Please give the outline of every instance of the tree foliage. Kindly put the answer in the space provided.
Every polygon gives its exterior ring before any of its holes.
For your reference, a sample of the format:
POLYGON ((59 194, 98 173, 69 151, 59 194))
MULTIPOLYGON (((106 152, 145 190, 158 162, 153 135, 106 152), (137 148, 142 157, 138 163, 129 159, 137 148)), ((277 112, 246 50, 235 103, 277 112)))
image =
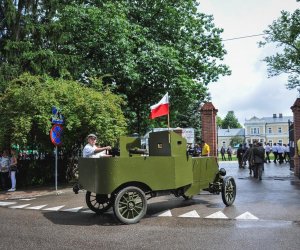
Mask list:
POLYGON ((234 113, 234 111, 228 111, 227 115, 226 116, 222 121, 222 125, 221 125, 223 129, 232 128, 242 128, 241 124, 239 122, 234 113))
MULTIPOLYGON (((170 95, 171 119, 171 126, 199 127, 198 108, 200 104, 210 99, 206 85, 211 82, 217 80, 220 75, 230 74, 228 67, 221 63, 226 52, 221 42, 220 34, 223 29, 216 28, 213 23, 213 17, 198 13, 198 5, 196 0, 154 0, 134 1, 122 0, 118 1, 100 0, 41 0, 37 1, 29 0, 16 1, 10 0, 5 0, 0 2, 0 91, 4 92, 24 71, 36 76, 48 75, 53 82, 67 80, 75 84, 77 80, 93 91, 97 91, 92 83, 91 78, 102 78, 104 86, 108 86, 113 92, 124 99, 126 105, 121 106, 128 123, 129 132, 145 133, 149 128, 166 125, 162 119, 149 120, 149 107, 157 102, 168 91, 170 95)), ((81 119, 88 118, 84 115, 81 119)))
POLYGON ((51 127, 51 107, 55 106, 60 108, 66 120, 64 125, 63 140, 63 150, 67 152, 73 152, 80 148, 88 133, 94 132, 99 135, 100 143, 113 143, 119 135, 125 133, 126 129, 126 123, 120 107, 123 103, 121 98, 111 93, 107 88, 103 87, 100 81, 96 80, 92 82, 99 91, 86 87, 75 81, 57 80, 47 77, 32 76, 28 74, 24 74, 10 83, 4 94, 1 95, 0 102, 0 110, 1 114, 0 127, 0 143, 5 146, 18 145, 22 148, 38 149, 44 151, 50 151, 54 148, 50 141, 49 134, 51 127))
POLYGON ((286 11, 281 11, 281 16, 270 25, 269 25, 268 29, 264 31, 265 36, 264 41, 260 42, 260 46, 264 46, 269 43, 275 43, 279 49, 279 50, 275 55, 269 56, 264 59, 266 61, 268 68, 268 72, 270 77, 279 75, 284 73, 288 74, 288 81, 287 88, 292 89, 296 88, 300 86, 300 77, 299 79, 300 71, 300 9, 297 9, 294 13, 290 13, 286 11))

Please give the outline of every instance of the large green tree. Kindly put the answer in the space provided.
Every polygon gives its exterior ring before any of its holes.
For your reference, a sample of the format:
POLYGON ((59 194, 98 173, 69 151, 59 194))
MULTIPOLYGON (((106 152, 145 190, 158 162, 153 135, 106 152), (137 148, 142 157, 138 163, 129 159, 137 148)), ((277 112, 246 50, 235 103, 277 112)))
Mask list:
POLYGON ((121 109, 122 99, 109 91, 99 80, 92 81, 93 89, 74 81, 62 80, 57 80, 47 77, 33 76, 28 74, 24 74, 11 82, 5 92, 0 95, 0 111, 1 115, 0 124, 0 145, 9 147, 11 145, 18 145, 22 148, 38 149, 42 151, 49 151, 54 148, 50 141, 49 134, 51 127, 51 106, 59 107, 65 118, 63 141, 62 149, 68 153, 73 153, 81 147, 85 140, 87 134, 92 132, 98 134, 100 143, 113 143, 120 135, 125 133, 126 129, 126 122, 121 109), (100 91, 93 91, 97 89, 100 91))
POLYGON ((288 75, 288 81, 287 88, 292 89, 296 88, 300 86, 300 59, 299 61, 300 55, 300 8, 291 13, 284 11, 281 12, 281 16, 270 25, 269 25, 268 29, 264 31, 264 41, 260 42, 260 46, 264 46, 267 44, 271 43, 275 44, 279 48, 277 53, 275 55, 269 56, 264 59, 266 61, 268 68, 268 72, 270 77, 279 75, 284 73, 288 75))
POLYGON ((78 80, 91 87, 89 77, 102 77, 105 85, 109 85, 114 92, 123 97, 127 104, 123 106, 123 111, 129 122, 129 131, 143 133, 152 126, 161 125, 161 120, 150 121, 148 118, 150 105, 154 104, 168 91, 170 95, 171 113, 171 126, 199 127, 199 119, 195 119, 195 115, 189 115, 198 112, 198 105, 209 100, 208 90, 206 86, 209 82, 216 81, 220 75, 230 74, 228 67, 221 63, 226 52, 223 47, 220 37, 222 30, 214 26, 212 17, 199 13, 197 9, 198 5, 196 0, 155 0, 133 1, 84 0, 62 1, 55 0, 19 1, 16 7, 13 0, 6 0, 1 2, 0 9, 1 20, 0 31, 0 85, 4 91, 8 81, 25 72, 30 72, 35 75, 47 74, 52 77, 78 80))

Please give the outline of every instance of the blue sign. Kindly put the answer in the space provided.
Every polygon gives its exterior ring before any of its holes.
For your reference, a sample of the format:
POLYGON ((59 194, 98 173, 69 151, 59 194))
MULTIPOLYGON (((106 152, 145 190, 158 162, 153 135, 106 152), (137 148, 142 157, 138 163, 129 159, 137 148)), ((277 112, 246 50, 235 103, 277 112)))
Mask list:
POLYGON ((64 122, 64 117, 59 109, 55 107, 52 107, 52 115, 51 120, 52 124, 63 124, 64 122))
POLYGON ((50 138, 52 143, 56 146, 58 146, 62 144, 62 139, 61 139, 63 131, 63 129, 62 125, 58 124, 54 124, 50 131, 50 138))

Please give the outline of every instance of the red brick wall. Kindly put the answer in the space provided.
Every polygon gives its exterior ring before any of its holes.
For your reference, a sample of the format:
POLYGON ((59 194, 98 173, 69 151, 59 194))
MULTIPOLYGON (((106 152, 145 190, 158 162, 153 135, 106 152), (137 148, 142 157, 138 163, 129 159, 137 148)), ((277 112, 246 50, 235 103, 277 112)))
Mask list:
POLYGON ((291 108, 293 112, 294 118, 294 135, 295 147, 294 166, 294 175, 300 177, 300 162, 298 153, 297 142, 299 138, 300 140, 300 98, 297 98, 295 102, 291 108))
POLYGON ((217 156, 217 135, 216 120, 216 116, 218 111, 211 102, 207 102, 200 108, 201 116, 202 130, 201 134, 202 140, 204 140, 210 147, 211 151, 210 155, 213 156, 217 156))

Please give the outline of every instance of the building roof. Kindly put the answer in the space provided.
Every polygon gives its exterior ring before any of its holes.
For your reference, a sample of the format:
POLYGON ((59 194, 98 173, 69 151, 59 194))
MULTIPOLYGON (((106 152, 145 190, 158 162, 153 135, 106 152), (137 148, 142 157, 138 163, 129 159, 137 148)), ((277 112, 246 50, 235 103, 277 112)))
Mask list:
POLYGON ((244 138, 245 134, 245 129, 243 128, 234 128, 234 129, 229 128, 227 129, 218 129, 218 137, 226 137, 243 136, 244 138))
POLYGON ((272 117, 266 117, 258 118, 255 116, 254 116, 248 120, 246 118, 244 125, 255 124, 267 124, 274 123, 272 124, 279 123, 288 123, 290 120, 292 123, 293 119, 293 116, 284 116, 280 115, 278 116, 274 114, 272 117))

